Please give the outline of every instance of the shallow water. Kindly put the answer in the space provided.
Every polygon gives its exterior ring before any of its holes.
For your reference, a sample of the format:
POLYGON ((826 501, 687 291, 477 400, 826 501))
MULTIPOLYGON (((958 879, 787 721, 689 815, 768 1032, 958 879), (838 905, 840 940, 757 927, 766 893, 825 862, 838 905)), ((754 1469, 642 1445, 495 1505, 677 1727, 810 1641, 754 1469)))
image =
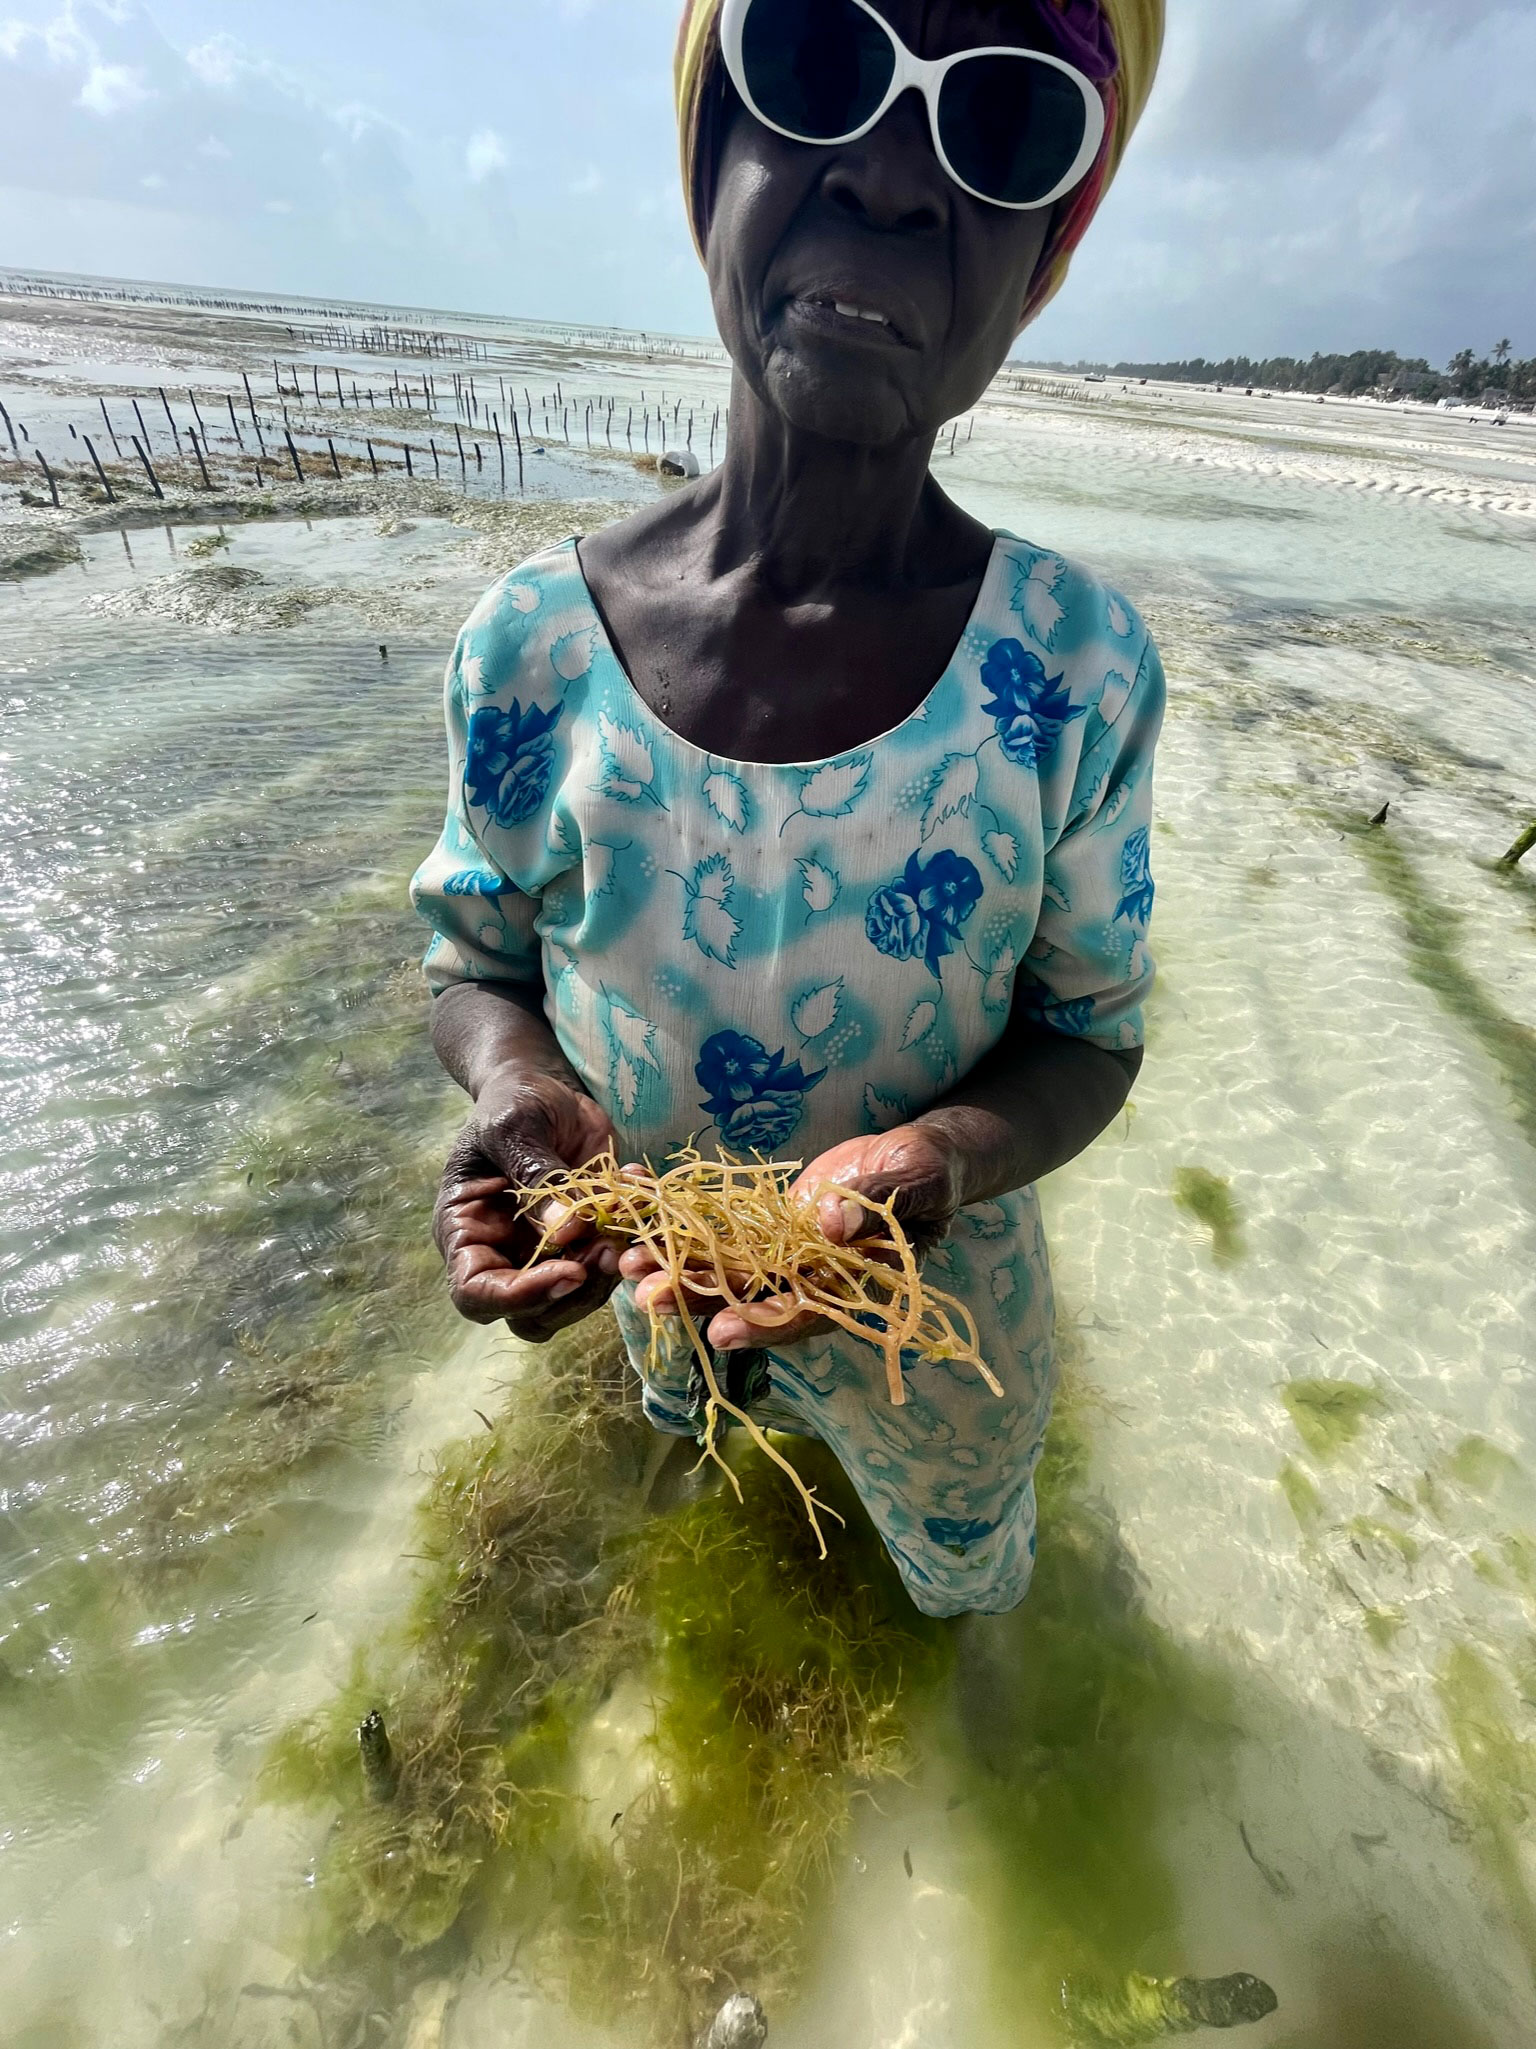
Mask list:
MULTIPOLYGON (((1251 410, 1182 393, 1162 421, 1148 401, 987 407, 938 474, 978 514, 1101 565, 1141 601, 1162 640, 1174 691, 1159 792, 1161 982, 1134 1109, 1046 1192, 1072 1387, 1036 1593, 1021 1617, 957 1631, 948 1676, 915 1704, 917 1766, 854 1803, 804 1948, 804 1992, 773 2015, 775 2049, 1027 2049, 1068 2039, 1056 1987, 1068 1968, 1265 1977, 1281 2007, 1239 2038, 1269 2049, 1514 2049, 1536 2033, 1536 1410, 1536 884, 1490 867, 1536 806, 1536 522, 1519 509, 1532 435, 1345 408, 1251 410)), ((456 528, 343 520, 227 528, 228 548, 188 555, 195 528, 88 536, 83 565, 1 590, 0 1423, 6 1449, 0 1511, 0 1965, 9 2039, 37 2049, 173 2043, 625 2044, 642 2035, 574 2017, 542 1991, 499 1893, 404 1969, 325 1957, 319 1931, 334 1808, 267 1802, 261 1773, 281 1732, 327 1705, 411 1611, 429 1462, 498 1416, 527 1360, 454 1322, 439 1301, 424 1222, 453 1103, 426 1050, 402 886, 440 806, 439 675, 449 637, 485 579, 456 528)), ((643 1668, 622 1681, 583 1729, 577 1790, 598 1828, 637 1797, 653 1708, 643 1668)), ((592 368, 598 390, 641 375, 619 359, 592 368)))

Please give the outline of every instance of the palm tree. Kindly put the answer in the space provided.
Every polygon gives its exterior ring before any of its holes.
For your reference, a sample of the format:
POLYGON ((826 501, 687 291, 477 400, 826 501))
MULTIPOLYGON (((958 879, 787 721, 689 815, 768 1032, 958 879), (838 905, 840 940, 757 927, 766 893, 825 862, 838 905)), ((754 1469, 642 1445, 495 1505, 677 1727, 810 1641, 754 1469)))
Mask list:
POLYGON ((1495 363, 1502 364, 1508 361, 1512 353, 1512 343, 1509 338, 1504 338, 1495 344, 1492 353, 1495 363))

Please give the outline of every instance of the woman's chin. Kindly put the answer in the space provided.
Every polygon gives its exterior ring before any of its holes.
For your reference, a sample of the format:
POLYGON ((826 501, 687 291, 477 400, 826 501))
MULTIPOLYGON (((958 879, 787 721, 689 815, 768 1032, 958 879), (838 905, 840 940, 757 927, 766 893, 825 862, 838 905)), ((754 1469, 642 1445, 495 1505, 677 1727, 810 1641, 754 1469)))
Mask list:
POLYGON ((771 405, 791 427, 803 434, 872 449, 891 446, 912 439, 918 431, 904 396, 889 380, 872 373, 867 361, 840 360, 838 353, 830 350, 812 352, 780 347, 770 359, 765 380, 766 394, 771 405))

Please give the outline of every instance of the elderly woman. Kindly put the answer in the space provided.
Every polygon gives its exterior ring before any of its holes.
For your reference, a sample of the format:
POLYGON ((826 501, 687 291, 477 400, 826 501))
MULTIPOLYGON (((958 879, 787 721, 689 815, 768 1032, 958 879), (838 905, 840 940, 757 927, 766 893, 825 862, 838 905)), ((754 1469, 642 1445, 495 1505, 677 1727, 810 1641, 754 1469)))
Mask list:
MULTIPOLYGON (((475 1105, 444 1176, 436 1227, 458 1309, 540 1341, 611 1296, 655 1426, 684 1436, 698 1427, 684 1337, 649 1361, 647 1310, 677 1307, 643 1253, 570 1231, 539 1265, 515 1199, 547 1175, 606 1150, 658 1162, 686 1139, 807 1161, 802 1180, 892 1198, 939 1284, 968 1303, 1004 1398, 963 1365, 912 1362, 894 1408, 874 1348, 781 1312, 713 1314, 707 1333, 733 1392, 764 1425, 821 1438, 844 1466, 922 1611, 1009 1610, 1027 1593, 1036 1539, 1032 1482, 1053 1393, 1053 1299, 1034 1182, 1082 1151, 1122 1108, 1141 1061, 1141 1004, 1149 986, 1151 764, 1164 695, 1157 652, 1129 602, 1048 548, 984 528, 947 498, 928 469, 938 430, 981 398, 1022 327, 1057 289, 1144 105, 1160 43, 1162 0, 691 0, 677 56, 686 192, 733 373, 730 449, 720 470, 610 528, 522 564, 489 593, 463 629, 447 675, 452 788, 444 834, 413 886, 435 935, 426 956, 438 1053, 475 1105)), ((860 1228, 859 1206, 823 1191, 816 1215, 832 1240, 860 1228)))

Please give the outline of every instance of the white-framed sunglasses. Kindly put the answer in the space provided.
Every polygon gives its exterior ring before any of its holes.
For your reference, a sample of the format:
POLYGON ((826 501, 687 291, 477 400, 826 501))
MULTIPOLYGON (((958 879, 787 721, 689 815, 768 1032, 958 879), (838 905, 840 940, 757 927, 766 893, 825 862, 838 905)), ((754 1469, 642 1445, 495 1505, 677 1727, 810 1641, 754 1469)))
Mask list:
POLYGON ((1048 207, 1083 180, 1099 154, 1106 126, 1105 104, 1093 83, 1066 61, 1047 52, 991 45, 928 61, 915 55, 867 0, 724 0, 720 30, 723 58, 735 88, 754 117, 769 129, 792 140, 824 146, 851 143, 870 133, 904 92, 916 88, 926 101, 934 148, 949 177, 972 197, 1012 210, 1048 207))

